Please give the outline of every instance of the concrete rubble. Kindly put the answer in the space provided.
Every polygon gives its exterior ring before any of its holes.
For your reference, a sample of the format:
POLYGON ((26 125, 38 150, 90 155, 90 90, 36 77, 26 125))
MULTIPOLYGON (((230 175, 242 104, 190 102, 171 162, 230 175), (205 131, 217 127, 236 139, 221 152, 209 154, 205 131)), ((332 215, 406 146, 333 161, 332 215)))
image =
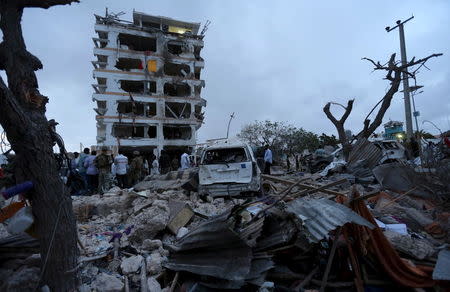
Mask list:
POLYGON ((97 290, 97 291, 114 292, 120 292, 123 290, 124 286, 122 280, 112 275, 110 275, 106 273, 99 273, 95 278, 91 285, 91 288, 97 290))
MULTIPOLYGON (((359 172, 345 167, 329 168, 326 174, 298 172, 274 176, 262 175, 266 196, 247 198, 201 197, 181 179, 167 179, 161 176, 150 176, 131 189, 112 188, 103 195, 82 196, 72 197, 74 210, 77 217, 80 248, 79 270, 82 283, 79 291, 217 291, 224 289, 243 291, 298 291, 302 289, 318 289, 322 287, 360 289, 365 285, 403 286, 416 288, 437 286, 431 274, 440 251, 448 249, 450 215, 434 196, 428 196, 422 191, 408 193, 377 181, 369 168, 359 172)), ((41 259, 36 251, 24 256, 11 249, 11 258, 5 258, 0 267, 0 291, 18 291, 17 286, 31 292, 38 283, 41 259)), ((13 244, 0 242, 0 255, 13 244)), ((447 281, 445 272, 439 272, 440 281, 447 281)), ((440 260, 440 270, 445 270, 446 260, 440 260)), ((411 176, 409 182, 414 185, 415 181, 411 176)), ((433 189, 422 184, 422 189, 433 189)), ((362 164, 354 162, 355 167, 362 164)))

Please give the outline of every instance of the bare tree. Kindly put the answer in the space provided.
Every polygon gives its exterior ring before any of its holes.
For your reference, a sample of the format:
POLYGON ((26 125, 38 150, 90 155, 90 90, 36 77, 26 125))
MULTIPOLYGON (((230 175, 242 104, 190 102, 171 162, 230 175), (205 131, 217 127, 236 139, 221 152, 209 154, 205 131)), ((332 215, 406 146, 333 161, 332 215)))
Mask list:
POLYGON ((351 149, 351 145, 349 140, 346 135, 344 125, 348 117, 351 112, 353 107, 354 99, 350 100, 349 100, 346 107, 340 104, 329 102, 327 103, 323 109, 323 110, 327 116, 337 129, 338 135, 339 140, 343 148, 343 152, 345 159, 346 157, 347 159, 351 149), (334 117, 330 110, 331 104, 336 104, 344 108, 344 113, 339 120, 334 117))
POLYGON ((6 71, 8 86, 0 77, 0 123, 6 132, 7 137, 16 155, 16 165, 15 174, 17 183, 30 179, 34 184, 34 188, 30 195, 35 221, 36 230, 39 237, 42 262, 41 267, 41 283, 45 283, 54 291, 74 291, 78 285, 76 268, 78 255, 76 225, 72 209, 72 204, 69 196, 64 195, 64 185, 59 176, 57 164, 53 154, 53 136, 49 129, 49 124, 45 115, 48 98, 39 92, 37 79, 34 71, 42 69, 42 64, 39 59, 27 51, 21 28, 21 20, 24 8, 30 7, 47 9, 53 6, 70 4, 79 0, 0 0, 0 27, 3 33, 3 40, 0 46, 0 70, 6 71))
MULTIPOLYGON (((383 97, 374 107, 365 118, 363 124, 363 129, 354 137, 357 139, 370 137, 381 124, 384 116, 391 103, 392 99, 399 88, 402 78, 402 73, 406 71, 410 78, 415 78, 420 68, 424 67, 426 62, 431 58, 440 56, 443 54, 434 54, 416 61, 414 56, 410 61, 403 65, 395 61, 396 54, 392 54, 388 62, 382 65, 380 62, 376 62, 368 58, 362 58, 370 62, 374 65, 374 70, 380 70, 387 71, 385 79, 390 81, 390 87, 383 97), (369 118, 372 112, 381 104, 375 117, 372 122, 369 118), (411 72, 407 72, 407 68, 414 68, 411 72)), ((354 100, 349 100, 347 107, 344 107, 345 111, 341 119, 337 120, 332 113, 330 109, 332 102, 327 103, 324 107, 323 110, 332 123, 334 124, 338 132, 340 142, 342 143, 346 159, 351 149, 351 142, 348 141, 345 135, 344 125, 346 120, 351 112, 354 100)))

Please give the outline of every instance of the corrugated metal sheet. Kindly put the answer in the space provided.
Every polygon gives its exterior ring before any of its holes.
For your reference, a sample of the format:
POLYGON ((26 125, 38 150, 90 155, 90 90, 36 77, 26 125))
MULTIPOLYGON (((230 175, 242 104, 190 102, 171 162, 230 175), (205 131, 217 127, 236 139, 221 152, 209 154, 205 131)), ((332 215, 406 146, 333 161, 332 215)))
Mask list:
MULTIPOLYGON (((236 230, 232 229, 235 220, 227 220, 231 217, 236 216, 236 213, 228 211, 218 216, 213 217, 200 225, 178 240, 174 246, 168 246, 171 250, 169 260, 165 267, 175 271, 185 271, 202 276, 200 282, 205 286, 214 288, 229 289, 240 289, 246 282, 261 285, 265 280, 266 273, 274 266, 271 255, 262 252, 258 253, 253 251, 251 245, 256 244, 256 239, 260 234, 262 230, 265 217, 255 221, 241 230, 236 230)), ((243 209, 238 207, 235 211, 239 214, 243 209)))
POLYGON ((367 164, 368 168, 372 169, 374 167, 378 164, 382 157, 382 150, 366 139, 365 138, 361 138, 353 145, 352 150, 349 155, 348 164, 350 167, 355 163, 360 160, 365 160, 367 164))
POLYGON ((346 223, 351 222, 371 228, 375 228, 372 224, 345 206, 325 198, 319 199, 302 198, 290 202, 287 207, 287 211, 296 215, 302 222, 306 229, 305 234, 310 242, 317 242, 327 237, 329 232, 346 223))
POLYGON ((246 276, 250 272, 252 257, 252 249, 241 239, 237 233, 230 229, 227 219, 230 213, 226 212, 216 217, 214 217, 195 228, 175 243, 168 262, 165 266, 170 269, 176 271, 185 271, 204 276, 210 276, 230 281, 244 281, 246 276))
POLYGON ((438 259, 432 275, 433 280, 450 280, 450 250, 441 250, 438 255, 438 259))

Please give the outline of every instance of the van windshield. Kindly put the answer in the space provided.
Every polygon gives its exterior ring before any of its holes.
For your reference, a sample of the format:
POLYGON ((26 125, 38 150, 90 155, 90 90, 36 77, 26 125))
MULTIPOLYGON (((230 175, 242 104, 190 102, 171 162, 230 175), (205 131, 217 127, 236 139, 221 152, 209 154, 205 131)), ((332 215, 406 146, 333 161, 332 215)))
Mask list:
POLYGON ((202 164, 213 164, 232 163, 236 163, 248 161, 248 157, 244 148, 226 148, 222 149, 214 149, 206 151, 202 164))

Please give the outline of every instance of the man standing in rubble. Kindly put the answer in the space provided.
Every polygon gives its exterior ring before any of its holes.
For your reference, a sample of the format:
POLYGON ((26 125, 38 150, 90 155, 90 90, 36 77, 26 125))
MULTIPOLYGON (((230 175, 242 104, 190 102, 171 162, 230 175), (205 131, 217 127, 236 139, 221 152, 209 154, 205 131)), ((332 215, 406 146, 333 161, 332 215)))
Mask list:
POLYGON ((191 165, 190 164, 189 154, 186 152, 188 152, 187 148, 183 154, 182 154, 180 159, 181 169, 182 170, 190 168, 191 165))
POLYGON ((135 150, 133 153, 133 158, 130 164, 130 168, 129 175, 130 185, 132 186, 138 183, 141 179, 142 174, 143 170, 143 166, 144 164, 143 159, 140 155, 139 151, 135 150))
POLYGON ((123 155, 123 151, 119 150, 117 155, 114 160, 115 169, 117 181, 120 188, 125 188, 126 184, 126 178, 128 167, 128 159, 127 157, 123 155))
POLYGON ((152 155, 151 170, 151 174, 157 174, 159 175, 160 173, 159 167, 160 169, 160 167, 158 159, 155 154, 152 155))
POLYGON ((269 145, 267 145, 265 146, 264 161, 264 174, 266 174, 270 175, 270 168, 273 162, 272 156, 272 152, 269 147, 269 145))
POLYGON ((88 180, 86 171, 87 171, 86 167, 84 165, 86 158, 89 157, 90 153, 90 149, 88 148, 84 148, 82 153, 80 155, 77 166, 78 172, 83 178, 84 180, 85 189, 87 192, 88 186, 88 180))
POLYGON ((78 152, 75 152, 73 153, 74 157, 71 161, 71 167, 72 171, 75 171, 77 168, 79 160, 80 159, 79 154, 78 152))
POLYGON ((96 157, 96 151, 92 151, 90 156, 89 154, 84 161, 82 166, 84 166, 87 179, 87 186, 89 193, 93 194, 97 189, 98 185, 98 170, 95 164, 94 165, 94 161, 96 157))
POLYGON ((110 155, 107 154, 108 148, 107 146, 102 146, 101 150, 101 154, 97 156, 94 162, 98 169, 99 173, 99 193, 102 194, 107 190, 108 186, 108 182, 110 177, 112 160, 111 159, 110 155))

